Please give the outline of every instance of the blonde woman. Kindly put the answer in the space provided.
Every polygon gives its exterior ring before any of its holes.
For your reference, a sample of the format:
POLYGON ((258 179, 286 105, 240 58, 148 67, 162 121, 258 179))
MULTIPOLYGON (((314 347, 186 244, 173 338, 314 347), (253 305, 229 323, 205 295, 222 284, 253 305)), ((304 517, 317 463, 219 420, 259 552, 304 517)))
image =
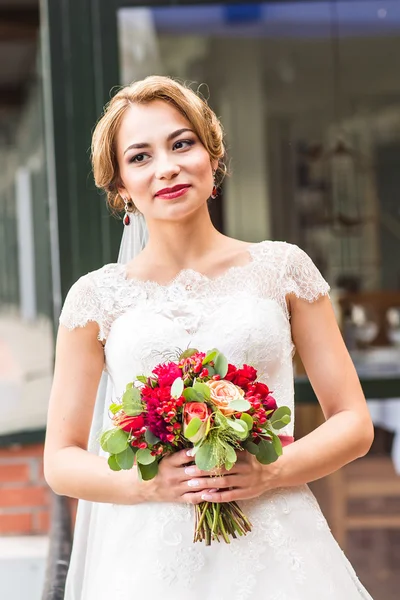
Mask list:
MULTIPOLYGON (((353 600, 370 599, 332 536, 307 483, 324 476, 368 452, 374 433, 357 375, 338 330, 328 295, 329 287, 308 256, 296 246, 282 242, 249 243, 224 236, 212 226, 207 203, 225 173, 222 126, 205 101, 191 90, 166 77, 150 77, 121 89, 108 105, 93 134, 92 156, 96 185, 106 191, 112 209, 126 209, 126 228, 139 212, 147 225, 148 241, 143 251, 124 264, 110 264, 80 278, 69 291, 60 320, 53 387, 50 400, 45 457, 45 475, 54 492, 81 499, 65 600, 132 600, 141 597, 169 600, 238 600, 267 598, 271 600, 353 600), (277 462, 265 467, 246 452, 240 453, 237 465, 222 478, 218 491, 208 473, 198 471, 184 451, 162 460, 159 473, 151 482, 140 482, 134 471, 111 472, 103 455, 88 439, 96 410, 108 421, 107 407, 95 398, 103 371, 107 372, 114 397, 119 397, 134 374, 149 372, 159 361, 160 353, 190 346, 203 350, 217 346, 231 362, 252 364, 274 393, 279 404, 294 406, 292 356, 296 346, 326 416, 326 422, 307 436, 287 446, 277 462), (253 524, 253 531, 244 538, 207 547, 193 543, 193 505, 205 499, 216 502, 239 501, 253 524)), ((292 436, 292 424, 281 433, 292 436)))

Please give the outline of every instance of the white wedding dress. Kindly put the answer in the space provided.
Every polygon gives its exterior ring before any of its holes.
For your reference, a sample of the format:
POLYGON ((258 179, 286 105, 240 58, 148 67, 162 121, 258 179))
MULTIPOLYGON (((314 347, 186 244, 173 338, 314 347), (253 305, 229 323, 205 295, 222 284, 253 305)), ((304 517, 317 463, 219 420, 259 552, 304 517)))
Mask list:
MULTIPOLYGON (((253 523, 253 532, 230 543, 214 543, 209 547, 199 543, 193 544, 193 507, 189 505, 152 503, 129 506, 80 502, 73 551, 67 584, 65 600, 135 600, 139 598, 170 600, 330 600, 372 600, 334 539, 315 499, 307 486, 273 490, 256 499, 239 502, 253 523)), ((292 358, 294 349, 285 295, 292 293, 311 302, 328 293, 329 287, 309 257, 296 246, 282 242, 267 241, 248 246, 249 262, 243 266, 233 267, 214 280, 187 268, 166 286, 127 278, 125 265, 110 264, 79 279, 71 289, 65 302, 60 322, 71 329, 95 320, 99 326, 99 339, 105 342, 106 370, 116 398, 121 396, 127 383, 137 374, 147 374, 169 352, 194 347, 202 351, 217 347, 234 365, 251 364, 258 370, 260 380, 267 383, 279 404, 294 406, 292 358)), ((94 428, 111 426, 106 406, 96 407, 103 412, 103 425, 98 423, 94 428)), ((102 454, 96 443, 98 432, 92 430, 91 450, 102 454)), ((292 423, 281 433, 293 435, 292 423)))

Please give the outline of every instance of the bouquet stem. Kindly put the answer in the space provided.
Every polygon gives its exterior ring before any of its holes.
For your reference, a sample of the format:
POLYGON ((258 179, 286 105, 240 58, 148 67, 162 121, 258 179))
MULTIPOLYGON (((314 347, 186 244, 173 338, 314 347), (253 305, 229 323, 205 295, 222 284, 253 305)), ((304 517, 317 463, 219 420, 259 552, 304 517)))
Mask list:
POLYGON ((208 547, 212 541, 220 541, 221 536, 226 543, 230 543, 230 538, 235 538, 246 534, 251 531, 252 527, 251 523, 236 502, 231 502, 222 504, 216 503, 204 502, 195 506, 195 521, 194 542, 200 542, 204 541, 208 547))

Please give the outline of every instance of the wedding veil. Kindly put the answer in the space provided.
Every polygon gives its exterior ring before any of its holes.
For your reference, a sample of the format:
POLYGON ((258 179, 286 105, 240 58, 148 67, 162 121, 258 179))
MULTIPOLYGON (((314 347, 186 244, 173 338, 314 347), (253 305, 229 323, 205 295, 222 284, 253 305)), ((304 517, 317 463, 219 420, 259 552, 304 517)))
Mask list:
MULTIPOLYGON (((86 566, 91 559, 91 534, 96 525, 96 503, 80 500, 78 508, 74 536, 73 549, 67 579, 64 600, 80 600, 85 577, 86 566)), ((103 370, 98 389, 88 444, 88 451, 98 455, 100 451, 99 437, 103 428, 110 425, 102 422, 107 416, 106 409, 113 401, 113 387, 108 373, 103 370)), ((126 264, 144 248, 148 239, 148 232, 144 217, 141 213, 130 213, 130 224, 124 227, 117 263, 126 264)))

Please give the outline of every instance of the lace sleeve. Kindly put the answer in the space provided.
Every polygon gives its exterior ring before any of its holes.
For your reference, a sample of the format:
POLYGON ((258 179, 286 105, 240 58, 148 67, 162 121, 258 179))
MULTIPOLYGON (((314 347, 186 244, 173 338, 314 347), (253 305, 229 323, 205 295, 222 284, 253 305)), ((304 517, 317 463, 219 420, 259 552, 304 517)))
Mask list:
POLYGON ((80 327, 84 327, 88 322, 96 322, 99 327, 98 339, 102 341, 106 338, 105 331, 103 313, 98 290, 96 283, 88 274, 80 278, 70 289, 65 300, 60 316, 59 322, 70 330, 80 327))
POLYGON ((291 245, 287 258, 285 278, 285 295, 293 293, 298 297, 306 300, 310 302, 317 300, 320 296, 328 294, 330 287, 316 266, 308 255, 296 245, 291 245))

